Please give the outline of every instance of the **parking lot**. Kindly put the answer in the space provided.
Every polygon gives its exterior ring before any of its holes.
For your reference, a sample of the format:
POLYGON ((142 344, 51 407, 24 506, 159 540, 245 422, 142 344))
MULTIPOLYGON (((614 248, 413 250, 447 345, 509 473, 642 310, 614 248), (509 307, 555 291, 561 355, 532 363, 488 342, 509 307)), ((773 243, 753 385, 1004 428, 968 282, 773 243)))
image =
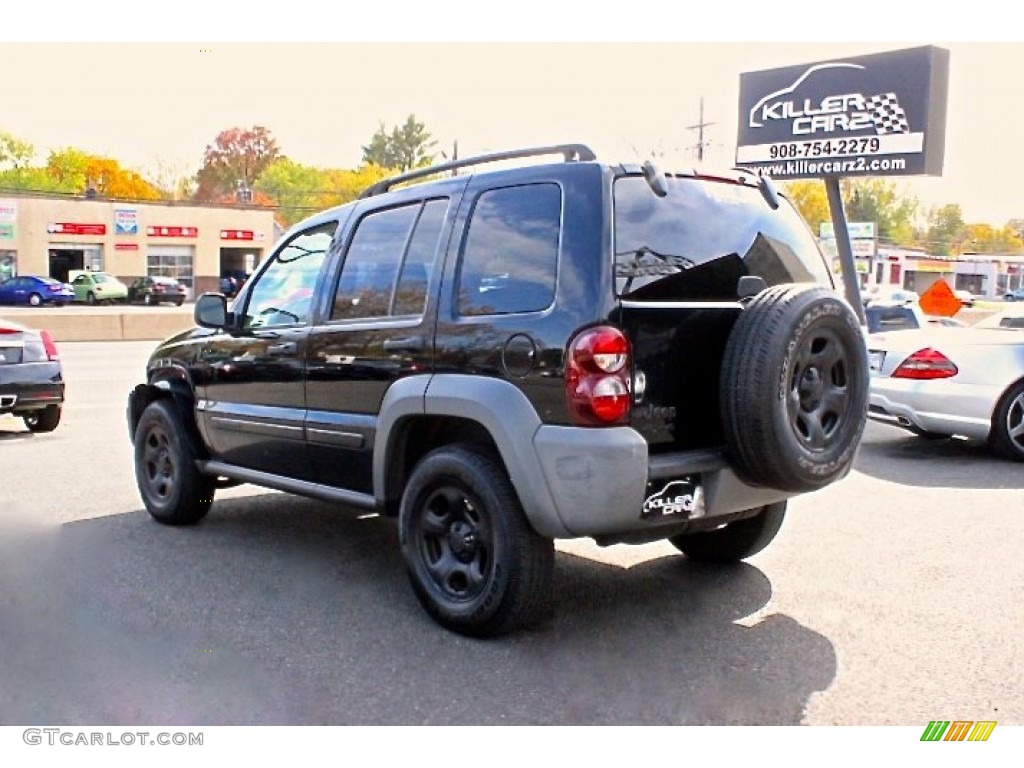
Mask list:
POLYGON ((1022 465, 993 458, 982 445, 956 440, 924 442, 895 429, 869 423, 854 472, 838 485, 794 500, 778 540, 745 564, 720 569, 694 566, 666 544, 601 549, 584 540, 558 544, 554 620, 534 631, 486 642, 468 640, 439 629, 418 607, 403 572, 394 524, 356 511, 244 486, 219 493, 210 516, 194 529, 171 529, 151 523, 136 493, 124 416, 126 392, 141 378, 152 342, 63 343, 68 399, 63 424, 51 435, 30 435, 14 417, 0 417, 0 456, 6 481, 0 485, 0 648, 0 722, 84 724, 702 724, 921 725, 935 719, 972 719, 1024 725, 1024 616, 1021 612, 1022 465))

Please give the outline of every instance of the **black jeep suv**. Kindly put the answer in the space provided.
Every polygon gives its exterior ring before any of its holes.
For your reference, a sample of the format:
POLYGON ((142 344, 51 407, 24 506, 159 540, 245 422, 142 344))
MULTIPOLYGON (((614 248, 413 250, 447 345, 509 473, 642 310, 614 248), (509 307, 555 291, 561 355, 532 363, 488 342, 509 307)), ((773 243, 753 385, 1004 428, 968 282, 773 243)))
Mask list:
POLYGON ((291 228, 229 306, 221 294, 204 294, 194 308, 198 327, 159 345, 129 400, 128 416, 140 496, 154 519, 170 525, 194 524, 206 515, 217 487, 242 481, 397 516, 400 544, 414 591, 434 620, 465 635, 491 636, 530 624, 544 616, 556 538, 591 537, 601 544, 667 539, 691 559, 731 562, 759 552, 777 535, 789 496, 818 489, 847 475, 865 425, 868 382, 866 353, 856 315, 834 288, 830 271, 805 223, 769 180, 748 174, 664 173, 652 165, 605 164, 581 144, 491 154, 410 172, 376 184, 354 202, 321 213, 291 228), (563 161, 484 169, 484 163, 559 154, 563 161))

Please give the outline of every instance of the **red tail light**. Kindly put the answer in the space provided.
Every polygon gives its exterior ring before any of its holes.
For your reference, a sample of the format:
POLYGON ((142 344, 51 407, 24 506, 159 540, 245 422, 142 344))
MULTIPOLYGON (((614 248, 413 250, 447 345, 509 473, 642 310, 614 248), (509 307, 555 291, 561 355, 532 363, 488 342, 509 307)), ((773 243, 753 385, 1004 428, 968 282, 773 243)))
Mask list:
POLYGON ((40 331, 40 335, 48 361, 59 361, 59 353, 52 336, 49 331, 45 330, 40 331))
POLYGON ((57 292, 62 290, 64 286, 55 284, 52 284, 48 286, 48 290, 52 292, 57 292))
POLYGON ((570 342, 566 366, 566 395, 570 413, 574 422, 584 425, 606 425, 626 423, 630 412, 631 396, 629 385, 631 366, 629 342, 620 330, 611 326, 601 326, 584 330, 570 342))
POLYGON ((903 361, 892 374, 892 378, 917 379, 924 380, 946 378, 954 376, 959 372, 955 364, 939 351, 931 348, 925 348, 914 353, 903 361))

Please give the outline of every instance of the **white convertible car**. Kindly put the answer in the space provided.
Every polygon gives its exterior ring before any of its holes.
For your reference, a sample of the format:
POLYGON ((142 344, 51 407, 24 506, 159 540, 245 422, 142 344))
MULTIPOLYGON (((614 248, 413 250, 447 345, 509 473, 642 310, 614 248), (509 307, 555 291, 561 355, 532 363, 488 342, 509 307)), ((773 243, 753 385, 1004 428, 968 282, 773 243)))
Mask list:
POLYGON ((920 436, 940 438, 955 435, 986 440, 997 453, 1024 462, 1024 308, 1011 308, 965 328, 930 327, 918 330, 903 330, 870 334, 867 338, 871 371, 869 418, 900 427, 920 436))

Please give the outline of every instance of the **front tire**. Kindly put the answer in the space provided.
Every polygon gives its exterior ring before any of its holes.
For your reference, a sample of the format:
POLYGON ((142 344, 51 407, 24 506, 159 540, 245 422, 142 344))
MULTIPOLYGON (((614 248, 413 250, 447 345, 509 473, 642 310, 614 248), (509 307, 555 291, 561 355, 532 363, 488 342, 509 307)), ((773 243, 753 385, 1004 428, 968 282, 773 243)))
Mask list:
POLYGON ((61 418, 62 410, 61 405, 49 405, 42 409, 33 411, 24 415, 22 418, 27 428, 34 433, 46 433, 54 431, 59 424, 61 418))
POLYGON ((1018 461, 1024 461, 1024 381, 1020 381, 1011 386, 1000 399, 993 414, 989 443, 993 450, 1001 456, 1018 461))
POLYGON ((197 456, 186 434, 186 426, 171 400, 162 399, 152 403, 144 410, 135 432, 135 471, 137 483, 144 505, 155 520, 166 525, 190 525, 199 521, 209 512, 216 486, 216 478, 200 473, 196 466, 197 456))
POLYGON ((668 539, 674 546, 689 558, 699 562, 718 563, 733 563, 754 555, 768 546, 778 533, 785 516, 786 501, 765 506, 757 515, 736 521, 716 530, 679 535, 668 539))
POLYGON ((497 458, 475 446, 460 445, 437 449, 422 459, 412 472, 401 500, 399 522, 401 546, 413 590, 425 610, 442 626, 470 637, 492 637, 535 624, 546 615, 549 589, 554 563, 553 541, 539 535, 530 527, 509 479, 497 458))
POLYGON ((87 305, 95 305, 97 302, 96 297, 92 291, 87 293, 86 300, 87 305))

